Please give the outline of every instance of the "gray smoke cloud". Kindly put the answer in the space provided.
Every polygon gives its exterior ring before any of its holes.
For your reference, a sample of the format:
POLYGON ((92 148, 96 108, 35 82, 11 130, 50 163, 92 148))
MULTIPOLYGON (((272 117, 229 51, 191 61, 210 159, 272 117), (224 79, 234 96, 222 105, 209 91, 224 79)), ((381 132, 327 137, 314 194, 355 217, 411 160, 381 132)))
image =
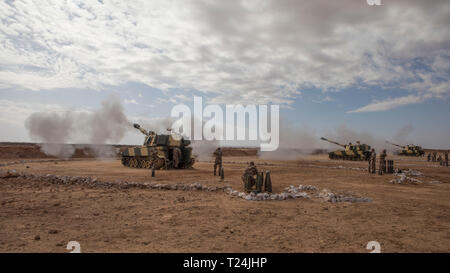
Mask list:
POLYGON ((206 161, 210 159, 213 155, 213 153, 219 145, 219 141, 218 141, 217 141, 197 140, 199 141, 194 141, 190 142, 192 143, 191 145, 193 149, 193 155, 197 157, 197 160, 202 161, 206 161))
POLYGON ((63 158, 68 158, 72 156, 75 152, 75 147, 74 145, 66 144, 68 145, 56 143, 41 143, 40 146, 41 151, 48 155, 51 155, 63 158))
POLYGON ((25 121, 25 127, 28 131, 31 139, 35 141, 42 142, 41 149, 44 153, 59 157, 70 157, 75 151, 75 147, 66 143, 75 142, 87 143, 86 146, 93 152, 96 157, 109 157, 114 155, 115 151, 113 147, 100 144, 117 143, 122 139, 127 131, 132 127, 126 116, 122 105, 119 98, 114 96, 110 96, 103 101, 100 109, 93 112, 82 112, 69 110, 62 112, 37 112, 30 115, 25 121))
MULTIPOLYGON (((214 151, 220 146, 220 141, 214 140, 192 140, 191 143, 192 148, 193 148, 192 152, 198 161, 206 161, 210 160, 213 156, 214 151)), ((194 128, 194 123, 197 118, 198 117, 193 116, 191 122, 192 128, 194 128)), ((202 128, 204 128, 205 124, 208 121, 204 120, 202 122, 202 128)), ((193 133, 192 131, 192 135, 193 137, 193 133)))
POLYGON ((126 131, 130 129, 131 122, 129 122, 126 116, 122 105, 118 97, 112 96, 104 100, 100 109, 92 113, 83 113, 79 118, 81 119, 78 125, 80 130, 83 128, 88 130, 89 143, 94 144, 117 143, 124 137, 126 131))
POLYGON ((268 152, 259 152, 260 158, 267 159, 294 159, 306 155, 312 154, 320 145, 318 138, 312 129, 306 128, 294 127, 290 126, 288 122, 281 120, 280 123, 280 140, 279 147, 276 151, 268 152))
POLYGON ((396 144, 403 145, 405 145, 409 143, 410 142, 409 137, 412 133, 414 131, 414 127, 410 124, 404 127, 403 127, 394 135, 393 140, 396 144))

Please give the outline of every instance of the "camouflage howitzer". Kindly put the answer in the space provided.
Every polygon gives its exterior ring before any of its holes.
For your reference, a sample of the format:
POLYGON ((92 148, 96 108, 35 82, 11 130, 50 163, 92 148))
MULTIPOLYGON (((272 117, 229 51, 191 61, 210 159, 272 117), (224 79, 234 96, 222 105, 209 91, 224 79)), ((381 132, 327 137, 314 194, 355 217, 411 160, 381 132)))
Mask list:
POLYGON ((352 160, 356 161, 369 160, 371 155, 371 146, 366 144, 360 144, 359 141, 355 144, 350 144, 346 145, 321 137, 321 140, 323 140, 340 146, 344 148, 344 150, 337 150, 329 153, 329 158, 331 159, 344 160, 352 160))
POLYGON ((134 147, 123 149, 121 153, 121 161, 124 166, 136 168, 157 169, 180 169, 191 168, 195 162, 195 159, 192 155, 192 147, 187 147, 190 145, 190 141, 173 134, 157 134, 152 131, 148 132, 138 124, 132 125, 146 136, 143 146, 138 147, 134 147))
POLYGON ((423 150, 421 146, 413 145, 409 145, 403 146, 386 141, 386 143, 396 146, 402 149, 402 150, 396 152, 397 155, 406 156, 423 156, 425 155, 425 151, 423 150))

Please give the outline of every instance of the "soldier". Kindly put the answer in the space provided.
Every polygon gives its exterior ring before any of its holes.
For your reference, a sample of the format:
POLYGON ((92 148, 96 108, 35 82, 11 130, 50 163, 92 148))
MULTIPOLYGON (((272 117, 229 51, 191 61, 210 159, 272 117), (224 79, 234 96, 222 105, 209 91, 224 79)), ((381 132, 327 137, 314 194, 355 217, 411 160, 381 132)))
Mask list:
POLYGON ((385 166, 386 162, 385 159, 387 155, 386 153, 386 149, 385 151, 384 149, 380 155, 379 160, 380 160, 379 165, 379 175, 381 175, 385 173, 386 171, 386 164, 385 166))
POLYGON ((437 162, 441 163, 439 164, 442 165, 442 157, 440 153, 437 159, 437 162))
POLYGON ((222 167, 222 152, 220 147, 216 149, 214 153, 215 158, 214 169, 214 177, 216 174, 216 170, 218 166, 219 168, 219 172, 222 167))
POLYGON ((448 166, 448 154, 447 150, 444 154, 444 164, 447 168, 448 166))
POLYGON ((431 153, 428 153, 427 157, 427 161, 430 162, 431 160, 431 153))
POLYGON ((180 162, 181 156, 181 150, 177 147, 176 146, 173 150, 173 168, 178 168, 180 162))
POLYGON ((369 159, 369 173, 373 174, 376 173, 376 153, 374 149, 371 149, 371 155, 369 159))
POLYGON ((243 177, 242 175, 242 180, 244 184, 244 188, 247 192, 251 191, 253 187, 256 183, 256 176, 258 173, 258 171, 255 165, 254 166, 254 162, 250 162, 249 166, 248 166, 244 172, 243 177))
POLYGON ((435 152, 433 152, 432 158, 432 162, 436 162, 437 153, 435 152))
POLYGON ((164 162, 159 161, 158 154, 157 150, 155 149, 150 149, 149 158, 150 156, 150 166, 151 164, 152 168, 159 169, 163 167, 164 167, 164 162))
POLYGON ((157 151, 156 153, 155 149, 149 149, 149 160, 150 164, 149 165, 153 167, 155 163, 157 156, 157 151))

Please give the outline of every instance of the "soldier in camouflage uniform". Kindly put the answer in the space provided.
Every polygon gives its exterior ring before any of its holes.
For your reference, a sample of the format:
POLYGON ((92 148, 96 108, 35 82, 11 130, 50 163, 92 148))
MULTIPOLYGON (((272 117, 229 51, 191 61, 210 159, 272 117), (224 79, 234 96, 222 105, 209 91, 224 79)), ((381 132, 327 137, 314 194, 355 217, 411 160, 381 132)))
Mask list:
POLYGON ((431 160, 431 153, 428 153, 427 157, 427 161, 430 162, 431 160))
POLYGON ((244 184, 244 188, 246 192, 252 191, 253 187, 256 183, 256 176, 258 173, 256 166, 255 167, 254 162, 250 162, 249 166, 246 169, 242 177, 242 180, 244 184))
POLYGON ((379 161, 380 159, 379 166, 379 175, 381 175, 385 173, 386 171, 386 159, 387 153, 386 155, 386 150, 383 150, 381 154, 380 153, 379 161))
POLYGON ((448 166, 448 154, 447 150, 444 154, 444 164, 447 168, 448 166))
POLYGON ((437 153, 435 152, 433 152, 432 158, 432 162, 436 162, 437 157, 437 153))
POLYGON ((442 159, 442 157, 440 153, 437 159, 437 163, 438 162, 441 164, 439 165, 443 165, 442 162, 443 164, 442 159))
POLYGON ((154 166, 155 164, 156 159, 157 155, 157 151, 156 153, 155 149, 149 149, 150 154, 149 155, 150 166, 152 166, 152 168, 155 167, 157 166, 154 166))
MULTIPOLYGON (((214 171, 214 177, 216 174, 216 170, 218 166, 219 168, 219 172, 222 167, 222 152, 220 147, 216 149, 213 155, 215 156, 214 171)), ((220 175, 220 172, 219 173, 220 175)))
POLYGON ((173 168, 178 168, 181 158, 181 150, 177 147, 176 146, 173 150, 173 168))
POLYGON ((371 150, 371 155, 369 159, 369 173, 373 174, 376 173, 376 153, 374 149, 371 150))

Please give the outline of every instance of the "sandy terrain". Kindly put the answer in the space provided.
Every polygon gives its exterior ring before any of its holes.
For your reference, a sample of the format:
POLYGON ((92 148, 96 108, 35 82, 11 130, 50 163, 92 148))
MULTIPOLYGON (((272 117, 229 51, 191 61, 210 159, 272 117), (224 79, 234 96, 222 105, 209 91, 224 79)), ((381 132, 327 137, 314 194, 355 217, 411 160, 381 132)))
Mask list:
MULTIPOLYGON (((286 161, 248 156, 224 157, 225 181, 221 182, 212 175, 212 162, 197 162, 192 170, 156 171, 156 177, 151 177, 149 171, 123 167, 118 159, 100 160, 88 158, 70 161, 42 162, 35 158, 28 162, 0 167, 4 170, 9 169, 43 175, 49 174, 97 177, 99 181, 123 181, 191 184, 196 181, 205 185, 229 185, 237 190, 242 190, 241 175, 248 161, 255 161, 260 170, 271 170, 274 192, 280 192, 289 185, 310 185, 340 193, 348 193, 373 199, 368 203, 331 203, 317 198, 276 201, 247 201, 221 192, 181 191, 150 189, 114 189, 88 188, 77 185, 56 185, 45 182, 21 178, 0 179, 0 252, 68 252, 65 245, 72 240, 80 242, 82 252, 368 252, 365 245, 372 240, 380 242, 382 252, 450 252, 450 168, 440 167, 438 163, 431 163, 422 158, 407 158, 393 157, 397 168, 419 170, 424 176, 414 177, 424 183, 417 184, 391 184, 394 175, 370 175, 359 168, 366 168, 367 162, 330 161, 326 155, 314 155, 286 161)), ((4 159, 0 162, 16 161, 18 158, 4 159)))

